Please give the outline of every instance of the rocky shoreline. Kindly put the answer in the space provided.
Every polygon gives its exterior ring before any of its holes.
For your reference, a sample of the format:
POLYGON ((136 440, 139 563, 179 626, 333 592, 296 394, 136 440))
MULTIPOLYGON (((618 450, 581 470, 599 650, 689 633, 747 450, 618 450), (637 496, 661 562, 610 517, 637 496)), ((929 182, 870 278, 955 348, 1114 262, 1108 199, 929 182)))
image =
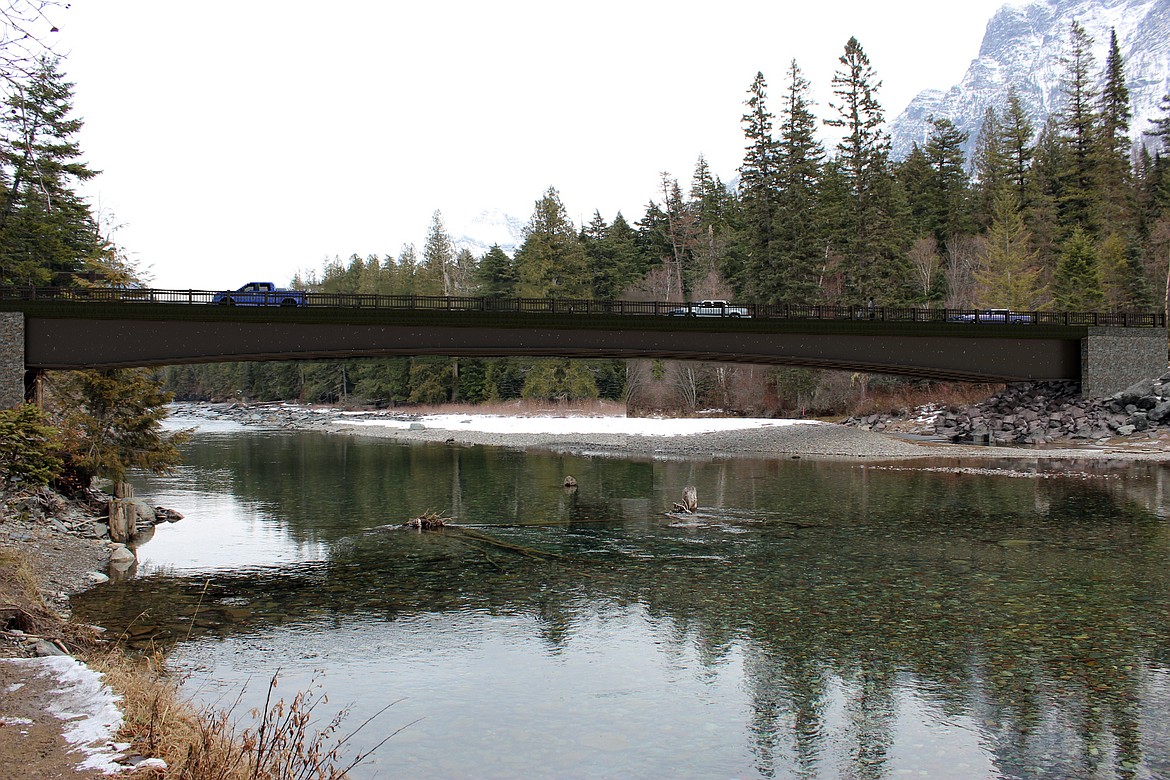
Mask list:
MULTIPOLYGON (((150 506, 144 501, 136 499, 138 523, 135 534, 127 545, 110 540, 106 506, 108 497, 98 491, 90 491, 75 498, 67 498, 45 487, 31 494, 18 497, 0 497, 0 551, 8 549, 22 556, 38 583, 40 596, 46 606, 63 619, 69 619, 69 596, 110 580, 132 576, 137 560, 133 546, 152 531, 155 524, 181 519, 182 515, 174 510, 150 506)), ((0 631, 0 655, 40 655, 57 654, 49 646, 21 640, 19 633, 0 631)))
POLYGON ((1073 382, 1042 382, 1011 385, 980 403, 960 409, 925 408, 904 414, 881 414, 848 418, 844 424, 871 431, 890 431, 900 427, 925 435, 932 434, 940 440, 960 444, 994 445, 999 447, 1061 445, 1076 448, 1128 450, 1143 446, 1164 447, 1170 444, 1170 372, 1161 377, 1140 382, 1121 392, 1105 398, 1086 398, 1081 395, 1079 385, 1073 382), (914 415, 913 427, 905 428, 914 415))

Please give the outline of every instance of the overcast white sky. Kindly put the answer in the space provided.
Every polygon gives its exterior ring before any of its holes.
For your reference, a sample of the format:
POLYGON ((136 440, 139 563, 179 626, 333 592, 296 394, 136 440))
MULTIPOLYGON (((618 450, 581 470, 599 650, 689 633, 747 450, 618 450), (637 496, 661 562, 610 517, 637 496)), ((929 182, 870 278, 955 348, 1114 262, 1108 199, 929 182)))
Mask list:
POLYGON ((786 0, 530 2, 526 0, 399 2, 212 0, 187 4, 144 0, 74 0, 71 9, 58 11, 56 49, 66 55, 64 70, 75 86, 75 111, 86 123, 80 138, 87 162, 103 172, 91 190, 100 209, 122 226, 115 236, 159 288, 225 289, 254 279, 285 283, 300 269, 319 269, 332 256, 397 254, 407 241, 421 246, 436 209, 453 231, 484 209, 500 209, 525 221, 548 186, 557 187, 574 222, 587 221, 597 209, 610 222, 619 210, 633 223, 657 193, 660 172, 669 172, 687 186, 700 153, 725 181, 734 177, 743 155, 742 104, 756 71, 764 72, 775 114, 793 57, 811 81, 821 117, 829 116, 830 80, 849 36, 857 36, 884 84, 878 98, 892 120, 921 89, 953 86, 976 55, 987 22, 1003 0, 940 3, 936 0, 846 0, 794 3, 786 0))

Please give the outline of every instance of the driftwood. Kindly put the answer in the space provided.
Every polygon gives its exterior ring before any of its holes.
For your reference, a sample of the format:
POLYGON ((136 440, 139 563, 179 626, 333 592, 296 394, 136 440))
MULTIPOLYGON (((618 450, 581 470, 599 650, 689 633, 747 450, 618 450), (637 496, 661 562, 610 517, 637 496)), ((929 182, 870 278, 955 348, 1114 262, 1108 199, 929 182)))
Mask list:
POLYGON ((683 491, 683 501, 674 503, 673 507, 673 511, 680 512, 693 513, 698 509, 697 489, 692 485, 687 485, 683 491))
POLYGON ((576 479, 573 476, 569 475, 564 478, 563 485, 566 488, 572 488, 577 487, 578 484, 576 479))
POLYGON ((428 512, 410 520, 403 524, 403 527, 419 530, 433 530, 446 527, 446 522, 444 518, 432 512, 428 512))
POLYGON ((460 542, 479 548, 489 564, 499 571, 505 569, 483 549, 483 545, 534 559, 590 564, 592 561, 573 558, 562 554, 510 543, 473 529, 448 523, 449 518, 444 518, 432 511, 403 523, 400 527, 419 531, 442 530, 445 538, 460 542))

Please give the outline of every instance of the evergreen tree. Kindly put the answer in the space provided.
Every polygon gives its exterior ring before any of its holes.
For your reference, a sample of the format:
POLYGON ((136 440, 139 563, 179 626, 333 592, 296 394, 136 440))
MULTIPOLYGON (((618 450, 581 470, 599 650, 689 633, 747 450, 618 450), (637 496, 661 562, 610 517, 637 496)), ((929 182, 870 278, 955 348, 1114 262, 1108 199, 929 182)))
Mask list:
POLYGON ((1059 259, 1062 236, 1067 232, 1060 217, 1060 200, 1063 190, 1064 173, 1069 169, 1069 147, 1061 137, 1058 117, 1051 114, 1038 136, 1033 152, 1033 160, 1029 175, 1024 214, 1042 265, 1049 272, 1053 271, 1059 259))
POLYGON ((1005 153, 1008 160, 1010 181, 1021 209, 1026 210, 1030 207, 1029 196, 1030 173, 1033 159, 1033 138, 1036 129, 1028 116, 1018 93, 1014 87, 1009 91, 1007 107, 1002 120, 1003 144, 1005 153))
POLYGON ((68 444, 66 465, 79 485, 87 486, 93 476, 101 476, 117 482, 122 481, 129 469, 138 468, 165 474, 181 461, 177 446, 188 438, 185 432, 165 432, 160 423, 167 415, 166 405, 174 398, 144 369, 117 369, 101 371, 72 372, 57 383, 53 406, 68 444))
POLYGON ((908 202, 910 219, 914 233, 920 236, 930 234, 936 247, 939 240, 934 236, 935 210, 933 172, 924 150, 915 142, 910 152, 897 168, 897 175, 908 202))
POLYGON ((1159 106, 1160 116, 1153 119, 1153 126, 1150 134, 1157 138, 1160 144, 1159 151, 1166 152, 1170 152, 1170 92, 1162 98, 1159 106))
POLYGON ((596 381, 584 361, 574 360, 550 360, 538 361, 528 373, 523 386, 522 397, 530 399, 567 400, 594 399, 599 397, 596 381))
POLYGON ((368 358, 357 361, 352 371, 353 391, 357 396, 371 402, 403 403, 409 400, 409 392, 410 358, 394 357, 392 358, 368 358))
POLYGON ((401 249, 397 261, 397 294, 406 295, 420 294, 419 289, 419 265, 416 248, 413 244, 405 244, 401 249))
POLYGON ((595 282, 595 294, 599 297, 618 298, 640 279, 648 269, 649 263, 639 247, 637 233, 620 211, 615 218, 613 224, 609 226, 602 241, 603 247, 613 274, 607 285, 607 296, 602 296, 595 282))
POLYGON ((102 259, 103 243, 89 207, 76 188, 97 174, 82 161, 77 137, 83 121, 72 116, 73 83, 66 81, 57 58, 44 57, 27 82, 17 85, 5 102, 7 109, 0 121, 3 137, 0 141, 0 193, 0 284, 45 284, 57 273, 75 272, 102 259))
POLYGON ((839 102, 830 105, 840 116, 825 121, 830 127, 844 128, 844 136, 837 146, 837 161, 846 189, 846 201, 840 210, 844 220, 836 229, 836 242, 844 258, 845 302, 857 304, 876 299, 883 303, 898 302, 907 296, 908 276, 898 264, 899 238, 893 217, 899 206, 889 166, 889 136, 883 128, 884 114, 876 95, 881 84, 857 38, 849 38, 832 82, 833 92, 839 102))
POLYGON ((410 394, 408 398, 410 403, 425 404, 443 404, 452 400, 455 382, 454 364, 446 357, 411 357, 409 373, 410 394))
POLYGON ((747 144, 743 161, 740 167, 739 197, 741 210, 740 239, 745 257, 739 286, 753 298, 762 297, 760 288, 763 281, 774 274, 772 247, 777 195, 776 186, 776 168, 777 148, 773 133, 773 114, 767 109, 767 85, 762 72, 758 72, 749 89, 749 97, 745 102, 747 110, 741 119, 747 144))
POLYGON ((1125 77, 1123 60, 1115 31, 1111 31, 1110 44, 1104 72, 1104 86, 1101 92, 1098 113, 1100 118, 1099 139, 1096 147, 1095 184, 1099 192, 1095 222, 1114 231, 1123 230, 1134 218, 1132 167, 1130 163, 1132 143, 1128 132, 1131 115, 1130 99, 1125 77))
POLYGON ((995 196, 998 191, 1008 186, 1011 170, 1011 162, 1006 144, 1004 124, 994 107, 987 107, 976 142, 972 165, 975 182, 975 207, 976 221, 983 226, 989 225, 992 219, 995 196))
POLYGON ((7 493, 34 489, 50 483, 59 476, 63 462, 58 454, 61 449, 61 437, 43 412, 36 405, 25 403, 14 409, 0 409, 0 491, 7 493))
POLYGON ((1057 201, 1062 222, 1069 226, 1081 226, 1091 231, 1094 196, 1097 129, 1096 109, 1098 92, 1093 80, 1094 58, 1092 52, 1093 40, 1079 23, 1074 21, 1071 27, 1069 53, 1063 59, 1065 70, 1062 82, 1062 90, 1066 103, 1060 115, 1061 139, 1068 150, 1065 165, 1058 178, 1059 189, 1057 201))
POLYGON ((713 174, 704 156, 699 155, 692 177, 689 193, 689 199, 696 213, 700 228, 705 231, 712 227, 717 233, 726 227, 730 205, 730 197, 722 181, 713 174))
POLYGON ((819 190, 825 157, 824 148, 816 136, 817 122, 808 93, 811 86, 794 59, 790 64, 777 148, 776 177, 779 193, 774 219, 772 256, 774 273, 770 278, 760 280, 758 301, 766 303, 809 303, 815 299, 817 272, 823 255, 824 241, 823 221, 820 215, 819 190))
POLYGON ((970 232, 973 228, 969 207, 969 188, 963 146, 967 140, 967 134, 959 131, 948 118, 932 118, 931 123, 932 128, 924 153, 931 170, 930 189, 933 206, 927 226, 939 241, 944 241, 953 235, 970 232))
POLYGON ((1044 291, 1036 252, 1030 247, 1030 238, 1013 190, 1001 187, 994 200, 993 219, 984 242, 979 271, 975 274, 978 287, 978 306, 1026 311, 1038 309, 1043 300, 1044 291))
POLYGON ((612 226, 606 224, 599 212, 595 212, 594 218, 582 231, 582 241, 592 273, 592 297, 602 300, 614 300, 620 297, 624 290, 640 278, 643 270, 635 232, 619 212, 612 226))
POLYGON ((696 223, 696 244, 692 249, 696 282, 701 285, 715 274, 724 279, 729 265, 729 250, 732 239, 732 222, 734 214, 733 198, 721 180, 712 173, 704 157, 700 155, 693 173, 689 195, 688 209, 696 223))
POLYGON ((765 233, 770 226, 770 221, 763 218, 770 215, 770 208, 774 199, 775 187, 776 142, 773 137, 773 116, 767 108, 767 85, 762 72, 758 72, 749 89, 749 96, 745 103, 749 110, 741 118, 747 143, 744 159, 740 169, 740 193, 745 203, 753 203, 762 210, 759 229, 765 233))
POLYGON ((515 256, 519 292, 522 297, 539 297, 585 298, 590 295, 592 281, 584 249, 575 229, 568 217, 556 189, 550 187, 544 196, 536 202, 533 214, 525 230, 525 240, 515 256))
POLYGON ((479 295, 492 297, 514 297, 516 293, 517 280, 515 268, 513 262, 497 243, 492 246, 479 262, 475 278, 478 286, 479 295))
POLYGON ((421 295, 439 295, 448 296, 456 294, 455 271, 455 249, 445 227, 440 211, 436 210, 433 214, 432 221, 424 247, 421 267, 418 276, 415 293, 421 295))
POLYGON ((1105 302, 1105 296, 1101 284, 1098 255, 1091 238, 1083 227, 1077 226, 1062 247, 1062 253, 1054 275, 1054 295, 1057 308, 1066 311, 1098 311, 1105 302))

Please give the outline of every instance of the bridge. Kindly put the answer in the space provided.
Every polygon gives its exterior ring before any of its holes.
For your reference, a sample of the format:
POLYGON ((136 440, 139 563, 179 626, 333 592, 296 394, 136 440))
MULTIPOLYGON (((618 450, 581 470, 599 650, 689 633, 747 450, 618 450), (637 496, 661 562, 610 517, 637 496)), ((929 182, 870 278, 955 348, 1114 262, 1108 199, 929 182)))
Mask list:
POLYGON ((213 305, 214 291, 95 288, 0 288, 0 409, 16 405, 24 398, 26 374, 44 370, 154 366, 192 363, 428 355, 461 357, 554 356, 577 358, 660 358, 800 366, 962 381, 1013 382, 1047 380, 1078 380, 1085 395, 1104 396, 1167 371, 1167 325, 1163 313, 1028 312, 1021 323, 995 320, 978 311, 921 308, 741 305, 728 317, 685 317, 686 304, 664 302, 409 296, 306 293, 289 306, 213 305))

